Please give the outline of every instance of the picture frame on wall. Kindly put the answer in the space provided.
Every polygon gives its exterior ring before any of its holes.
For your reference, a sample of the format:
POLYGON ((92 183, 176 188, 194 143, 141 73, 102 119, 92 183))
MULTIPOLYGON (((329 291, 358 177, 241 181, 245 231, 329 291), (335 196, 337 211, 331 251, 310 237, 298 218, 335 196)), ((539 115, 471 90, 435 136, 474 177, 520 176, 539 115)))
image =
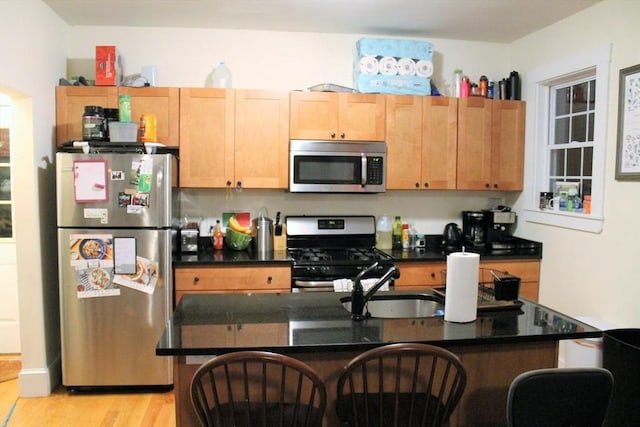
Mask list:
POLYGON ((640 180, 640 64, 620 70, 619 78, 618 123, 615 180, 640 180))

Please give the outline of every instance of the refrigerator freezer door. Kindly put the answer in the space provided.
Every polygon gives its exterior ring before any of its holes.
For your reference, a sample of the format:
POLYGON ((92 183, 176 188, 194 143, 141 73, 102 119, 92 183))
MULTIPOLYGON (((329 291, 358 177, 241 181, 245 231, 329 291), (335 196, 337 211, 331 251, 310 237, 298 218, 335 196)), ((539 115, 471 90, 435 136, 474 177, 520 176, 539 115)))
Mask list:
POLYGON ((130 386, 172 385, 172 358, 155 356, 155 348, 171 313, 173 301, 170 230, 58 229, 59 247, 60 297, 63 384, 68 387, 130 386), (127 259, 136 259, 135 268, 128 267, 127 259))
POLYGON ((140 227, 163 228, 171 226, 172 214, 172 189, 171 185, 172 167, 172 158, 170 154, 108 153, 64 153, 60 152, 56 154, 57 194, 57 219, 59 227, 115 228, 122 227, 140 227))

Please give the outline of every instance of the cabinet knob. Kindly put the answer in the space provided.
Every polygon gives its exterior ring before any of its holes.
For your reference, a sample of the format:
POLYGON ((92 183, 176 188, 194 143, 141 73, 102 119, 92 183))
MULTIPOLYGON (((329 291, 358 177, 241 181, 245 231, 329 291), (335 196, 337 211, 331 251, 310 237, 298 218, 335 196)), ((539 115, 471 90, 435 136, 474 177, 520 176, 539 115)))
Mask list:
POLYGON ((415 188, 419 189, 420 187, 420 185, 417 181, 415 184, 415 188))
POLYGON ((332 139, 336 138, 336 134, 335 133, 331 133, 331 135, 330 135, 332 139))
POLYGON ((267 282, 270 284, 273 280, 272 276, 268 276, 267 278, 267 282))
POLYGON ((429 187, 429 183, 427 182, 425 182, 424 185, 425 188, 428 188, 429 187))
POLYGON ((242 183, 241 181, 237 181, 236 184, 236 190, 240 191, 241 189, 242 191, 242 183))
POLYGON ((232 183, 231 182, 229 179, 227 182, 226 180, 226 186, 229 187, 230 187, 232 183))
POLYGON ((193 284, 194 286, 197 285, 197 284, 199 281, 200 280, 199 277, 198 278, 197 276, 193 278, 193 284))
POLYGON ((490 188, 490 184, 488 183, 486 183, 485 186, 485 188, 490 188))
POLYGON ((436 275, 435 276, 435 272, 431 272, 430 276, 431 276, 432 279, 435 279, 436 275))
POLYGON ((498 189, 496 188, 498 188, 498 184, 496 183, 494 184, 494 188, 498 189))
POLYGON ((340 136, 342 139, 345 139, 345 135, 346 137, 345 133, 341 133, 340 136))

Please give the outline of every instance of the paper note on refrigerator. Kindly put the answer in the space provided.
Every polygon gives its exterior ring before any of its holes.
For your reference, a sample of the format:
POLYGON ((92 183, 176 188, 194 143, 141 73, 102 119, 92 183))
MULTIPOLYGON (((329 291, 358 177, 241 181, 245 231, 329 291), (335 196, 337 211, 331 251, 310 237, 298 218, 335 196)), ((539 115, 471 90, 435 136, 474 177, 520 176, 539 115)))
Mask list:
POLYGON ((76 203, 88 203, 108 200, 107 171, 107 162, 104 160, 76 160, 73 165, 74 171, 74 194, 76 203))

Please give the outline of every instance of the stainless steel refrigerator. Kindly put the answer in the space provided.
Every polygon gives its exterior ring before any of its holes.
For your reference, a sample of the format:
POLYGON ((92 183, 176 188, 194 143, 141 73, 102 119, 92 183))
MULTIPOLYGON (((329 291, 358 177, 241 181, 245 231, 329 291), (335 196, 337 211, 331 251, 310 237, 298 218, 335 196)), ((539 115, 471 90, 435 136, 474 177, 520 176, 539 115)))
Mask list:
POLYGON ((109 153, 58 152, 56 158, 59 285, 61 323, 62 381, 67 388, 97 387, 168 386, 172 384, 172 358, 155 356, 156 344, 172 312, 173 304, 171 225, 172 215, 172 154, 148 154, 137 150, 128 153, 109 153))

